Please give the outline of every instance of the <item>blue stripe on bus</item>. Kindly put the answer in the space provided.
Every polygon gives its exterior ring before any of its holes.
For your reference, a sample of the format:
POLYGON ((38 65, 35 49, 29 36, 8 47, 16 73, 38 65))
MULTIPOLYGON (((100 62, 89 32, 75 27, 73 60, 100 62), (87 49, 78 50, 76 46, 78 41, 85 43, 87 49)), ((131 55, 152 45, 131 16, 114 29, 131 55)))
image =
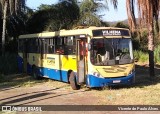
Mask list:
POLYGON ((19 56, 17 57, 18 65, 18 72, 21 73, 23 72, 23 59, 19 56))
POLYGON ((123 84, 127 85, 128 84, 132 84, 133 81, 135 77, 133 76, 135 76, 135 72, 133 72, 133 73, 125 77, 115 78, 102 78, 96 77, 92 75, 88 75, 87 78, 86 85, 89 87, 103 87, 109 85, 118 85, 116 84, 120 85, 122 84, 123 86, 123 84), (120 83, 113 83, 113 81, 119 81, 120 79, 120 83))
POLYGON ((43 77, 43 76, 47 76, 48 78, 61 81, 65 82, 69 82, 68 81, 67 71, 53 69, 45 68, 39 68, 38 73, 39 75, 43 77))
POLYGON ((32 72, 32 67, 28 62, 27 64, 27 73, 31 74, 32 72))

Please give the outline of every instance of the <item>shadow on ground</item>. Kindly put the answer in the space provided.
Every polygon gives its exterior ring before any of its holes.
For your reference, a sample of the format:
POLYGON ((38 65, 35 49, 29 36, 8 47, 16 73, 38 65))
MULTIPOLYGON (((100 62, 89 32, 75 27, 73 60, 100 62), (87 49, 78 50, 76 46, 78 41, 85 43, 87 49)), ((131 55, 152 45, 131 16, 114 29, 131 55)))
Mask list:
POLYGON ((52 89, 45 90, 43 91, 39 90, 35 92, 30 92, 17 95, 12 95, 9 97, 4 98, 0 99, 0 105, 13 105, 13 104, 18 106, 20 105, 24 105, 31 104, 37 102, 55 98, 63 96, 62 97, 64 96, 64 98, 68 95, 76 94, 84 92, 85 92, 89 91, 87 90, 71 91, 66 93, 64 92, 57 93, 54 91, 65 87, 62 86, 60 87, 59 87, 52 89))
MULTIPOLYGON (((26 92, 18 94, 9 95, 7 98, 7 96, 2 98, 0 98, 0 105, 5 105, 10 104, 21 105, 30 104, 36 102, 43 101, 47 99, 57 98, 58 97, 70 95, 79 93, 84 92, 89 90, 85 89, 87 90, 70 91, 65 92, 61 92, 57 94, 56 90, 60 89, 60 91, 63 91, 63 87, 64 88, 66 87, 66 84, 62 85, 58 85, 52 89, 42 90, 38 90, 31 92, 26 92)), ((9 75, 4 77, 0 84, 0 92, 3 92, 1 93, 2 95, 4 91, 5 92, 16 89, 18 89, 25 84, 29 84, 27 82, 33 83, 33 85, 40 84, 40 85, 45 83, 43 82, 46 82, 50 80, 51 79, 48 79, 44 78, 40 80, 35 80, 30 76, 23 74, 18 74, 14 75, 9 75)), ((67 86, 70 86, 69 83, 67 86)))
POLYGON ((35 85, 39 83, 48 82, 46 81, 50 80, 45 78, 41 80, 34 80, 33 77, 30 76, 26 74, 13 74, 15 75, 11 74, 13 75, 0 75, 0 90, 1 92, 4 91, 13 89, 18 88, 22 86, 33 85, 35 85))
POLYGON ((160 83, 160 65, 155 65, 155 77, 150 77, 149 73, 149 69, 148 65, 136 65, 136 83, 133 85, 136 86, 141 87, 146 86, 155 85, 159 83, 160 83))

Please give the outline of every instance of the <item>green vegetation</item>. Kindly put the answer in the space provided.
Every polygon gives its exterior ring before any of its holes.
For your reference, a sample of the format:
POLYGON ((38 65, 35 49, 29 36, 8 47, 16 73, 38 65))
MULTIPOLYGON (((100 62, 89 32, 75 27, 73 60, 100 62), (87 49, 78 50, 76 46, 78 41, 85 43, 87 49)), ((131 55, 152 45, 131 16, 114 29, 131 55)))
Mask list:
POLYGON ((148 62, 148 53, 144 52, 140 50, 139 52, 139 50, 135 50, 134 52, 134 56, 136 61, 142 62, 145 63, 143 62, 148 62))
POLYGON ((31 87, 39 85, 43 85, 42 84, 46 86, 49 86, 54 88, 63 87, 63 88, 72 90, 69 84, 62 82, 57 81, 46 78, 42 78, 41 80, 35 80, 33 77, 26 74, 22 74, 2 75, 1 73, 0 78, 0 87, 2 88, 7 86, 8 87, 31 87))
POLYGON ((155 48, 154 52, 155 56, 154 57, 156 63, 160 64, 160 45, 159 45, 155 48))
POLYGON ((98 91, 96 90, 95 89, 94 94, 99 97, 97 98, 102 98, 99 100, 99 104, 102 105, 159 105, 160 103, 159 97, 160 95, 160 84, 155 84, 157 85, 151 85, 142 87, 140 86, 133 87, 127 88, 128 87, 120 88, 116 88, 106 89, 102 91, 98 91))
POLYGON ((11 74, 12 73, 13 74, 18 72, 17 59, 17 54, 13 53, 6 53, 5 55, 1 56, 0 57, 0 74, 11 74))
POLYGON ((32 16, 28 19, 26 26, 27 28, 27 32, 30 33, 35 33, 45 31, 57 31, 61 29, 71 29, 74 24, 78 21, 79 17, 79 8, 75 1, 73 0, 72 1, 72 3, 65 2, 61 2, 57 4, 50 5, 46 5, 42 4, 38 9, 40 10, 35 11, 32 16))
POLYGON ((129 28, 128 24, 125 24, 125 23, 121 21, 122 22, 118 22, 113 26, 121 28, 128 28, 129 30, 129 28))
POLYGON ((23 87, 21 86, 27 87, 25 86, 30 87, 38 83, 48 82, 46 81, 48 80, 34 80, 32 77, 25 74, 17 75, 19 74, 12 75, 14 74, 10 75, 0 75, 0 87, 7 86, 11 86, 15 87, 13 86, 23 87))
MULTIPOLYGON (((148 53, 144 51, 139 50, 135 50, 134 53, 135 60, 142 63, 148 63, 149 59, 148 53)), ((159 44, 156 48, 155 46, 154 57, 155 63, 160 64, 160 46, 159 44)))

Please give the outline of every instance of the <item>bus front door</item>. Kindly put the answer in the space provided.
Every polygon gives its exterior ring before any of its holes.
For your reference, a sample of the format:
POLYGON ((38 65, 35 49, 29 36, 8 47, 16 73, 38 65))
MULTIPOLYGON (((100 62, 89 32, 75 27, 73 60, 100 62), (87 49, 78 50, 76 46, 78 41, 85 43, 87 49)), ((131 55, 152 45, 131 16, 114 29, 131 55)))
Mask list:
POLYGON ((77 47, 76 51, 77 50, 76 54, 78 55, 76 55, 77 59, 77 78, 78 76, 77 81, 80 85, 81 84, 85 82, 86 72, 86 39, 78 39, 77 41, 77 45, 76 49, 77 47))

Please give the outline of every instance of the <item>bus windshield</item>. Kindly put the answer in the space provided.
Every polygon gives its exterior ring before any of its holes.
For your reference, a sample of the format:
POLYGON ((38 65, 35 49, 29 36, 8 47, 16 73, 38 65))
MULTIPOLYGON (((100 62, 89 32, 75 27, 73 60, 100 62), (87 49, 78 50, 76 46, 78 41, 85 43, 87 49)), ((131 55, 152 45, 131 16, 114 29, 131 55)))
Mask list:
POLYGON ((128 64, 133 62, 133 58, 132 43, 131 39, 123 38, 107 38, 109 39, 104 38, 101 38, 97 39, 92 39, 91 42, 91 53, 90 57, 92 65, 103 66, 117 65, 124 64, 128 64))

